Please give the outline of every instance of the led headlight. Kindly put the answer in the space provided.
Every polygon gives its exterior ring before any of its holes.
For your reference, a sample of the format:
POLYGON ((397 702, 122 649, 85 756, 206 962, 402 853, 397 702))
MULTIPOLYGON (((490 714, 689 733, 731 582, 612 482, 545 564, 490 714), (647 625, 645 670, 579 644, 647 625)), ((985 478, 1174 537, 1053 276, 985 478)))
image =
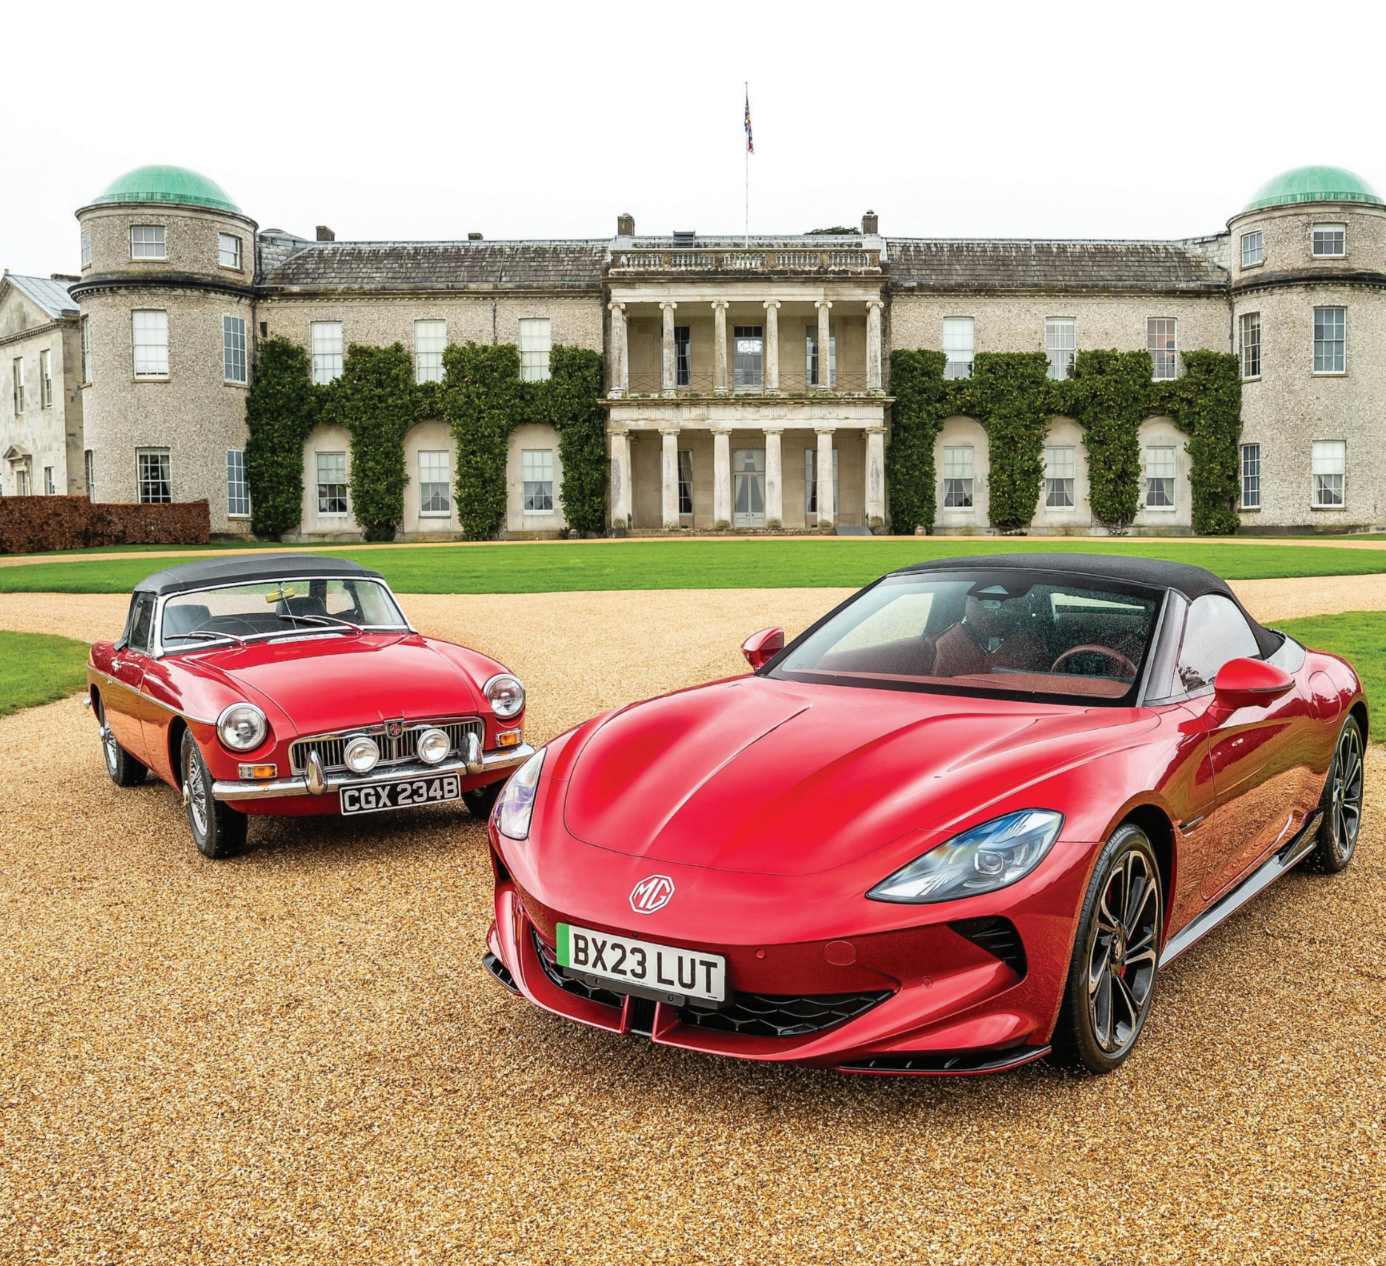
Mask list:
POLYGON ((501 834, 511 839, 522 840, 527 837, 546 749, 542 747, 509 777, 496 807, 497 826, 501 834))
POLYGON ((253 704, 242 703, 229 706, 220 713, 216 727, 219 738, 226 747, 239 752, 249 751, 259 746, 267 736, 268 726, 264 713, 253 704))
POLYGON ((417 755, 422 762, 431 765, 438 764, 446 758, 451 750, 452 743, 447 733, 439 728, 434 727, 424 730, 419 734, 416 746, 417 755))
POLYGON ((927 903, 945 901, 993 891, 1018 881, 1034 869, 1050 849, 1063 824, 1063 816, 1053 810, 1032 809, 1016 811, 970 829, 933 848, 872 888, 866 896, 879 900, 906 903, 927 903))
POLYGON ((503 720, 507 720, 519 714, 525 703, 525 690, 519 679, 507 672, 490 678, 484 685, 483 692, 497 717, 503 720))
POLYGON ((380 755, 378 746, 374 740, 364 735, 359 735, 346 742, 342 758, 349 770, 357 774, 369 773, 376 765, 380 755))

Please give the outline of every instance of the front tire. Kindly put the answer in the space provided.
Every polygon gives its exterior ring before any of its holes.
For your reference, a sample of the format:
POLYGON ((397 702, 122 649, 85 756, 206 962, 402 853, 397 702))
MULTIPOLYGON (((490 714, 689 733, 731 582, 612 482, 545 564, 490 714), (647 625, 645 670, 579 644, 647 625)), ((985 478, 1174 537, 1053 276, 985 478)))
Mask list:
POLYGON ((106 771, 114 784, 121 787, 132 787, 144 782, 148 772, 146 766, 134 758, 121 747, 111 731, 102 707, 98 714, 100 722, 100 734, 106 771))
POLYGON ((1130 824, 1119 827, 1100 854, 1080 914, 1063 1002, 1052 1042, 1057 1063, 1098 1075, 1113 1071, 1131 1055, 1153 1004, 1163 912, 1158 864, 1150 840, 1138 827, 1130 824))
POLYGON ((206 857, 216 859, 232 856, 244 848, 247 832, 247 817, 214 798, 212 792, 212 779, 195 739, 188 730, 183 734, 180 758, 186 812, 196 848, 206 857))
POLYGON ((483 821, 488 819, 505 783, 503 778, 477 789, 463 792, 463 800, 472 815, 483 821))
POLYGON ((1321 806, 1323 817, 1317 832, 1317 843, 1304 862, 1307 869, 1323 873, 1336 873, 1345 869, 1354 854, 1360 828, 1364 794, 1364 772, 1363 743, 1360 725, 1355 717, 1349 716, 1343 725, 1325 786, 1321 806))

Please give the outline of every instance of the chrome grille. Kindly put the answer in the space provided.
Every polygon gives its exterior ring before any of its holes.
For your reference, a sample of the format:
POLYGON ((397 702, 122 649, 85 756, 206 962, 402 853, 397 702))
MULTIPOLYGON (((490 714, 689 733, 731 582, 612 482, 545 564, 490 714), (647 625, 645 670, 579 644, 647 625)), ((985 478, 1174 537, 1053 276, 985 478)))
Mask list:
POLYGON ((387 727, 379 724, 298 739, 288 747, 291 773, 300 774, 306 771, 310 751, 317 751, 325 773, 346 772, 343 755, 346 742, 360 734, 375 739, 381 753, 377 768, 416 761, 417 738, 420 731, 436 727, 447 733, 451 742, 450 759, 463 756, 466 735, 470 732, 475 734, 479 743, 484 745, 485 731, 484 722, 478 718, 407 722, 398 736, 390 736, 387 727))

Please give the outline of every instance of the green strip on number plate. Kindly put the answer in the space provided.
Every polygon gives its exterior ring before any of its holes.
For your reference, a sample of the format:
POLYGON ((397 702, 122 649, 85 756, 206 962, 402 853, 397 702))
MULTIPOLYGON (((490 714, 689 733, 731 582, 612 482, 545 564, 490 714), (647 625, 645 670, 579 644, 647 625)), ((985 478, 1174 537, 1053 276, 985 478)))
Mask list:
POLYGON ((556 928, 557 948, 557 960, 560 966, 570 966, 570 926, 564 923, 559 923, 556 928))

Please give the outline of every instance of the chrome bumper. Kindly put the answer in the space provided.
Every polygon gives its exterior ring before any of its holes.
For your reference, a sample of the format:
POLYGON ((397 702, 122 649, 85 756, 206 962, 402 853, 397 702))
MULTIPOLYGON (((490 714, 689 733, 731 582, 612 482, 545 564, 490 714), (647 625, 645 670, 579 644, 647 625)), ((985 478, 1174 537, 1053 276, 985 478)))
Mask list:
POLYGON ((212 783, 212 796, 219 801, 230 801, 324 794, 348 787, 363 787, 417 778, 456 774, 466 777, 506 770, 518 766, 534 754, 535 749, 528 743, 515 748, 482 753, 473 761, 454 759, 432 766, 416 764, 375 771, 364 776, 341 773, 325 774, 313 768, 301 775, 264 781, 242 780, 219 780, 212 783))

